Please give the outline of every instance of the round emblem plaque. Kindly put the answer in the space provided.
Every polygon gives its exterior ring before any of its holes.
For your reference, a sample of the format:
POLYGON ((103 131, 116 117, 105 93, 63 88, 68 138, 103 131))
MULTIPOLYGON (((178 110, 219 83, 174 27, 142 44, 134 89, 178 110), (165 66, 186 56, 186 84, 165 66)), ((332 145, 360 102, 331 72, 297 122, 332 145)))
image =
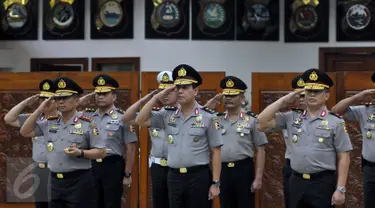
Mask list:
POLYGON ((267 25, 270 20, 270 14, 268 9, 265 5, 261 4, 255 4, 248 8, 248 9, 246 13, 246 19, 251 27, 254 29, 264 29, 267 25))
POLYGON ((316 11, 314 6, 310 5, 304 5, 296 9, 294 19, 296 24, 298 28, 299 29, 305 31, 309 31, 313 29, 317 26, 318 20, 318 15, 316 11))
POLYGON ((9 26, 14 29, 18 29, 23 27, 26 23, 28 18, 28 12, 25 6, 21 4, 15 3, 13 4, 7 8, 6 13, 6 20, 9 26))
POLYGON ((168 1, 164 1, 156 7, 155 13, 155 17, 158 23, 162 26, 166 28, 171 28, 176 26, 180 21, 181 20, 180 11, 177 5, 173 2, 168 1))
POLYGON ((347 10, 346 15, 346 21, 349 27, 355 30, 361 30, 365 28, 370 24, 371 20, 371 13, 369 9, 364 5, 360 4, 356 4, 354 5, 353 5, 347 10))
POLYGON ((219 28, 224 24, 226 19, 226 15, 224 7, 220 4, 216 3, 208 3, 206 7, 204 8, 203 13, 203 21, 207 27, 208 26, 210 28, 215 29, 219 28))
POLYGON ((62 29, 65 28, 69 27, 72 24, 75 17, 74 10, 72 6, 70 4, 62 2, 60 2, 54 6, 52 10, 52 18, 53 22, 57 27, 62 29))
POLYGON ((103 24, 108 27, 115 27, 120 24, 124 15, 123 14, 123 10, 121 4, 120 4, 116 1, 108 1, 104 3, 100 9, 100 18, 103 24))

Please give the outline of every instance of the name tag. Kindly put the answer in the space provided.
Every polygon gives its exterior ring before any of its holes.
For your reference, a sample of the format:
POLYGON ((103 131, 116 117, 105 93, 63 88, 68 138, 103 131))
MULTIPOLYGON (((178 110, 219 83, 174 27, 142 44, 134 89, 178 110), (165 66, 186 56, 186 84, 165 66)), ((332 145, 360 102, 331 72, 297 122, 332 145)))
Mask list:
POLYGON ((84 134, 83 130, 79 129, 74 129, 76 130, 71 130, 70 133, 73 134, 83 135, 84 134))

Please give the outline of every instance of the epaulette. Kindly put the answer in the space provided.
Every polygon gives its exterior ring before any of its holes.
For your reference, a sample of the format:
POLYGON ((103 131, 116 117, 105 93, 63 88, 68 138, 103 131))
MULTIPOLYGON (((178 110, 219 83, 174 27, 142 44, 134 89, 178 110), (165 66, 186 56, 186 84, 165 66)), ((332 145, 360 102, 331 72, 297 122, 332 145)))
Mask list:
POLYGON ((166 110, 173 111, 177 110, 177 107, 169 106, 164 106, 165 111, 166 110))
POLYGON ((160 111, 162 109, 159 107, 153 107, 152 110, 155 111, 160 111))
POLYGON ((83 116, 83 115, 78 118, 80 119, 91 123, 93 119, 91 117, 83 116))
POLYGON ((329 113, 341 119, 343 119, 343 116, 342 116, 337 113, 332 112, 330 111, 329 113))
POLYGON ((59 115, 52 115, 54 116, 50 116, 46 119, 49 120, 55 120, 59 118, 59 115))
POLYGON ((247 110, 246 114, 255 118, 257 118, 257 116, 254 112, 248 111, 247 110))
POLYGON ((218 116, 224 116, 226 114, 223 112, 219 112, 215 115, 218 116))
POLYGON ((211 114, 214 114, 216 111, 213 109, 207 107, 203 107, 202 109, 207 112, 211 114))
POLYGON ((94 112, 97 111, 93 108, 85 108, 85 112, 94 112))
POLYGON ((124 111, 121 109, 117 108, 117 111, 122 114, 124 114, 124 111))

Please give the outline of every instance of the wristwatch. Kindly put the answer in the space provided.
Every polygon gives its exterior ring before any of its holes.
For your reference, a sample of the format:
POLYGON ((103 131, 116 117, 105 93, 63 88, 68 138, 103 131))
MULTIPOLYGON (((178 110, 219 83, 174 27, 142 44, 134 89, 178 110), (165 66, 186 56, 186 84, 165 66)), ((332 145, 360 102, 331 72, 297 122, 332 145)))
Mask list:
POLYGON ((216 186, 216 187, 220 187, 220 181, 219 180, 216 180, 212 181, 212 184, 216 186))
POLYGON ((345 193, 346 192, 346 188, 344 187, 337 187, 336 190, 341 191, 339 192, 345 193))
POLYGON ((124 172, 124 177, 129 178, 131 175, 132 174, 128 172, 124 172))
POLYGON ((76 157, 80 158, 84 158, 84 152, 81 148, 80 151, 80 155, 76 157))

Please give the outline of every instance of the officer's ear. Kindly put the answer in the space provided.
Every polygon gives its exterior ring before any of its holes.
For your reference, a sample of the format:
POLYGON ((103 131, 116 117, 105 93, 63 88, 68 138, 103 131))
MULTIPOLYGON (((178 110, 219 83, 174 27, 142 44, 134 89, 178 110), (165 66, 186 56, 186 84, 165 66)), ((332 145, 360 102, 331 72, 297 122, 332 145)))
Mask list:
POLYGON ((111 92, 113 96, 113 100, 111 101, 115 102, 117 99, 117 91, 113 90, 111 91, 113 92, 111 92))
POLYGON ((195 94, 194 92, 194 96, 198 96, 197 95, 199 91, 198 87, 196 87, 195 89, 194 87, 195 94))
POLYGON ((329 89, 325 89, 325 100, 327 101, 328 100, 330 96, 330 92, 329 89))

